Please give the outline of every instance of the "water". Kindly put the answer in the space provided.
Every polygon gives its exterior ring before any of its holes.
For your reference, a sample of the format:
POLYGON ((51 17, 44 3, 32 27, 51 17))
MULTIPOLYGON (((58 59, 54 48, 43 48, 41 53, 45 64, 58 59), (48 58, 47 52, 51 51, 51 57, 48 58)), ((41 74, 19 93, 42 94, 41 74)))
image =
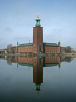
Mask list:
POLYGON ((67 58, 63 57, 64 58, 56 57, 48 57, 44 58, 34 57, 2 57, 4 58, 0 58, 0 102, 76 102, 76 59, 75 59, 68 57, 67 58))

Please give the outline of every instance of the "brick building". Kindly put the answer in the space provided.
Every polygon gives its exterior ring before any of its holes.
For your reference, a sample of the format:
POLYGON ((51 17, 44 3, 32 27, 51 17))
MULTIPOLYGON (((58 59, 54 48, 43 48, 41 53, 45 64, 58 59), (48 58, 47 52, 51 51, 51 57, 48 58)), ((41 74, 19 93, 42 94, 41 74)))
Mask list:
POLYGON ((36 23, 35 27, 33 27, 33 43, 19 44, 18 45, 14 50, 15 53, 37 53, 35 54, 42 53, 51 53, 55 54, 56 53, 60 53, 60 42, 57 43, 59 44, 53 43, 44 43, 43 40, 43 27, 41 27, 40 22, 39 16, 38 18, 37 16, 36 23))
POLYGON ((7 53, 7 49, 2 49, 4 50, 0 49, 0 54, 4 54, 7 53))

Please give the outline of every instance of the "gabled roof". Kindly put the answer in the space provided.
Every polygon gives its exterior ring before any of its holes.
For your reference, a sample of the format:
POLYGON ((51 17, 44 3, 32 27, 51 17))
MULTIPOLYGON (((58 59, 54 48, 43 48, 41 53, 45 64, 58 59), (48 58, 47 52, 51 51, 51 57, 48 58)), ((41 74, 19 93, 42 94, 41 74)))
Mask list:
POLYGON ((58 44, 54 43, 43 43, 43 45, 50 46, 58 46, 58 44))
POLYGON ((23 46, 32 46, 34 44, 30 43, 23 43, 25 44, 21 44, 17 45, 22 47, 23 46))

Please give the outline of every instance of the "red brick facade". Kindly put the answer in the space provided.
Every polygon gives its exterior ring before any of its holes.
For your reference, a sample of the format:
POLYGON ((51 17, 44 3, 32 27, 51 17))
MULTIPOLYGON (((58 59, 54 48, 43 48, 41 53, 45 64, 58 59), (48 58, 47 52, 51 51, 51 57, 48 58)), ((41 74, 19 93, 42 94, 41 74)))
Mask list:
MULTIPOLYGON (((16 48, 14 52, 17 53, 39 53, 39 48, 38 47, 39 43, 35 49, 34 45, 32 46, 20 46, 16 48)), ((60 53, 60 46, 55 46, 57 47, 53 46, 49 46, 45 45, 45 46, 42 46, 41 53, 43 50, 42 51, 43 47, 44 47, 44 53, 50 54, 54 54, 58 53, 56 54, 60 53)))
POLYGON ((48 64, 56 64, 56 63, 60 64, 60 57, 58 56, 59 57, 52 56, 50 57, 46 57, 45 59, 45 63, 48 64))
POLYGON ((38 53, 43 52, 43 28, 41 27, 34 27, 33 30, 33 53, 38 53))
POLYGON ((48 64, 60 64, 60 57, 58 56, 50 56, 52 57, 48 56, 50 57, 45 57, 45 59, 44 61, 42 57, 41 59, 38 57, 29 56, 31 57, 27 56, 29 57, 18 57, 20 56, 16 57, 15 55, 15 57, 11 59, 11 58, 6 59, 9 60, 10 60, 14 63, 20 63, 25 64, 29 64, 33 65, 34 68, 35 66, 38 67, 37 64, 43 66, 43 63, 48 64))
POLYGON ((18 48, 18 53, 32 53, 33 51, 33 46, 22 46, 24 47, 21 46, 19 47, 18 48))
POLYGON ((45 53, 52 53, 53 54, 60 53, 60 46, 55 46, 57 47, 53 46, 44 46, 45 50, 45 53))

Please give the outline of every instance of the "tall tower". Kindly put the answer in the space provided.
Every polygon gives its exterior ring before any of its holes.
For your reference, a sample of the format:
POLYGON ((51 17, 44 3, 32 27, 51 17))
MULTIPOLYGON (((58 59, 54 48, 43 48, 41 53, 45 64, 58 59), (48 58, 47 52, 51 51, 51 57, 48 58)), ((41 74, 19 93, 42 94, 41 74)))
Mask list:
POLYGON ((34 28, 33 26, 33 53, 42 53, 43 51, 43 27, 41 27, 40 22, 40 20, 38 16, 36 19, 36 23, 34 28))

